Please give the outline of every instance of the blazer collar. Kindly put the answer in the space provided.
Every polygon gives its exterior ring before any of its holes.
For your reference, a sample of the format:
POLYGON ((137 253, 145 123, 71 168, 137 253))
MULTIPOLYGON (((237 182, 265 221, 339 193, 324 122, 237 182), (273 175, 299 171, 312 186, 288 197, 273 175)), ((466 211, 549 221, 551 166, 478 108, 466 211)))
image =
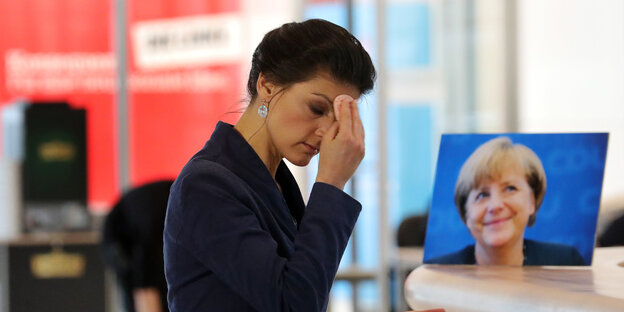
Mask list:
POLYGON ((206 157, 221 164, 248 183, 251 188, 263 198, 267 199, 267 204, 275 208, 279 207, 284 209, 275 209, 277 214, 291 222, 295 219, 296 225, 300 223, 305 207, 301 193, 296 181, 284 161, 280 162, 276 174, 276 181, 281 185, 283 196, 265 165, 250 145, 232 125, 219 121, 210 139, 200 153, 204 152, 206 157), (280 215, 285 212, 290 212, 288 216, 280 215))

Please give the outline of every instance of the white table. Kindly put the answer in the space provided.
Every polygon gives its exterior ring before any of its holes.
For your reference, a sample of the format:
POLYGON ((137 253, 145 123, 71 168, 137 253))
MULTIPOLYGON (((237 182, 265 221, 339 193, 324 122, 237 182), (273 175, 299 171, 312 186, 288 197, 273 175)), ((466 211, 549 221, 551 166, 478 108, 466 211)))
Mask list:
POLYGON ((608 248, 596 248, 592 266, 580 267, 557 267, 553 266, 531 267, 478 266, 458 265, 424 265, 411 272, 405 283, 405 297, 410 307, 415 310, 431 308, 444 308, 448 312, 497 311, 593 311, 624 311, 624 247, 612 247, 608 248))

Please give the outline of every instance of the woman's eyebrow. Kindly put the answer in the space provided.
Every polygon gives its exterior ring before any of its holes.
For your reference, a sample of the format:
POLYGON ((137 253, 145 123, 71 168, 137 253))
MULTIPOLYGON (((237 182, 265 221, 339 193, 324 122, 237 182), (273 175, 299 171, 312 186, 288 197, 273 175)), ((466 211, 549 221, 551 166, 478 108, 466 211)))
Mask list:
POLYGON ((521 178, 516 178, 514 179, 506 179, 501 181, 501 184, 505 185, 505 186, 518 184, 521 180, 521 178))
POLYGON ((323 94, 319 93, 312 92, 314 93, 311 93, 317 96, 322 97, 330 104, 332 104, 332 102, 329 98, 329 97, 323 94))
POLYGON ((480 191, 489 190, 490 186, 486 185, 482 185, 478 186, 475 186, 473 189, 476 191, 480 191))

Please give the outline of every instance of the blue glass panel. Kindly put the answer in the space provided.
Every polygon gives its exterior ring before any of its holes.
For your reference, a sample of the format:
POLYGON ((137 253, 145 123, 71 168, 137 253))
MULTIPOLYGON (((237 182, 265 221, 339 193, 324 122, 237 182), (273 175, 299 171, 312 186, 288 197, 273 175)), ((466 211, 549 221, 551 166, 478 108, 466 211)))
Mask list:
POLYGON ((331 22, 346 28, 347 22, 347 9, 344 3, 336 2, 328 3, 321 3, 317 4, 309 5, 305 8, 304 15, 304 19, 320 18, 331 22))
POLYGON ((425 67, 431 65, 431 43, 430 10, 429 5, 422 3, 391 3, 388 5, 387 26, 387 64, 390 69, 398 69, 408 67, 425 67))
POLYGON ((405 105, 388 105, 388 151, 389 206, 392 213, 391 224, 396 227, 407 216, 426 213, 430 204, 432 190, 432 121, 431 106, 422 104, 409 104, 405 105))
POLYGON ((359 284, 358 287, 359 295, 359 299, 358 303, 361 310, 366 311, 384 311, 378 307, 379 303, 377 299, 378 297, 378 289, 377 285, 375 281, 367 281, 359 284))

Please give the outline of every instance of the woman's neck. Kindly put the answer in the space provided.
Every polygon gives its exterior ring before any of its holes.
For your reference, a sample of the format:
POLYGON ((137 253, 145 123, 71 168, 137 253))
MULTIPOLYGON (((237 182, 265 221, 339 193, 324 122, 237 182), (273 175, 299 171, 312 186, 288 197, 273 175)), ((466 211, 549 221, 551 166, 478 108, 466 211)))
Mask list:
POLYGON ((254 110, 255 105, 250 104, 234 127, 251 146, 269 171, 274 179, 275 179, 276 172, 282 158, 272 144, 266 126, 266 119, 262 119, 256 113, 254 117, 255 108, 254 110))
POLYGON ((522 238, 510 245, 506 245, 499 247, 483 247, 480 243, 475 244, 475 255, 476 263, 480 265, 499 265, 522 266, 524 262, 524 242, 522 238))

